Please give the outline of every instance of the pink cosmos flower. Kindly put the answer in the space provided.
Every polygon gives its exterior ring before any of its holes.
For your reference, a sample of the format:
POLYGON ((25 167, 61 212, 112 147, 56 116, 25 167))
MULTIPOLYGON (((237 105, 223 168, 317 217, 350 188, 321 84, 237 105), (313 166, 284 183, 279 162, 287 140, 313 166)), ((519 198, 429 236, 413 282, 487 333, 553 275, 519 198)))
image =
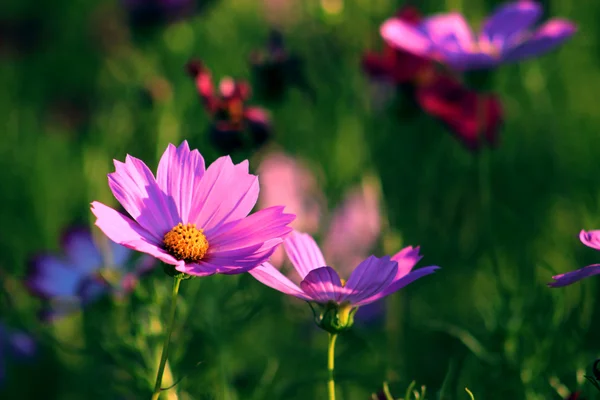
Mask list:
MULTIPOLYGON (((554 282, 548 283, 548 287, 560 287, 567 286, 588 277, 595 275, 600 274, 600 264, 593 264, 583 268, 573 271, 553 276, 554 282)), ((600 230, 586 231, 582 230, 579 237, 582 243, 587 246, 600 251, 600 230)))
POLYGON ((208 276, 216 273, 231 274, 246 272, 268 259, 276 247, 291 230, 287 225, 294 219, 294 215, 284 214, 282 206, 268 208, 248 215, 256 203, 259 192, 258 177, 248 173, 248 161, 235 165, 228 156, 220 157, 206 169, 202 155, 196 150, 191 151, 186 140, 178 147, 169 144, 159 163, 156 178, 143 161, 128 155, 124 163, 115 160, 115 172, 108 175, 110 189, 132 219, 97 201, 92 203, 92 211, 97 218, 96 225, 112 240, 129 248, 152 255, 182 273, 198 276, 208 276))
POLYGON ((391 46, 402 49, 415 55, 432 59, 446 64, 452 68, 460 71, 490 68, 503 63, 514 62, 540 55, 554 49, 573 35, 577 27, 569 21, 562 19, 551 19, 536 29, 531 28, 540 18, 543 10, 541 5, 533 1, 516 1, 499 6, 496 10, 484 23, 480 33, 474 34, 462 15, 456 12, 434 15, 424 19, 417 27, 396 17, 388 20, 380 27, 381 35, 391 46))
POLYGON ((286 252, 301 280, 299 285, 294 283, 268 262, 262 264, 249 272, 253 277, 262 283, 285 294, 291 295, 303 300, 324 305, 334 305, 346 318, 350 315, 360 306, 367 305, 393 293, 414 281, 440 268, 436 266, 431 266, 412 271, 413 267, 421 258, 418 248, 407 247, 392 257, 386 256, 379 258, 372 256, 361 262, 350 275, 347 281, 341 279, 337 272, 332 267, 328 266, 319 248, 314 240, 310 235, 295 231, 285 239, 284 244, 286 252))

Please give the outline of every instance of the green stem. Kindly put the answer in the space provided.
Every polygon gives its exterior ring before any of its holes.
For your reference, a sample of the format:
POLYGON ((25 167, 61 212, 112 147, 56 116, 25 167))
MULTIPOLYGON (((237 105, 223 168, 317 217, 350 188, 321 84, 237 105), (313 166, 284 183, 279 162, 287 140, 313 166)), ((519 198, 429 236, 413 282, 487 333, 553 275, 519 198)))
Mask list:
POLYGON ((329 397, 328 395, 329 400, 335 400, 335 392, 334 369, 334 363, 335 343, 337 338, 337 334, 329 333, 328 356, 328 389, 329 397))
POLYGON ((162 380, 164 371, 168 356, 168 350, 176 312, 177 299, 179 288, 182 278, 176 275, 174 278, 171 300, 171 306, 169 319, 167 327, 167 331, 164 339, 160 362, 158 367, 157 376, 152 397, 151 400, 156 400, 160 397, 162 380))

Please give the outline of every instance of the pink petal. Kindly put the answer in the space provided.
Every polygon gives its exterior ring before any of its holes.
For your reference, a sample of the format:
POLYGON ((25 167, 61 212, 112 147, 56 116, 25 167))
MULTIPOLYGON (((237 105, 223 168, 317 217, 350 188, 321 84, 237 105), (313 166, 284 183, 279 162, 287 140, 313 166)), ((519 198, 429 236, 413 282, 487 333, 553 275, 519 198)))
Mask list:
POLYGON ((399 279, 409 273, 416 264, 422 257, 419 253, 419 247, 413 248, 412 246, 408 246, 390 258, 398 263, 398 267, 397 274, 395 280, 399 279))
POLYGON ((168 197, 157 184, 152 173, 142 161, 128 155, 125 163, 114 161, 116 171, 109 174, 109 185, 115 197, 133 218, 149 233, 158 240, 162 240, 164 234, 181 221, 173 199, 168 197))
POLYGON ((246 107, 244 114, 245 118, 255 123, 266 125, 270 125, 271 122, 269 113, 265 109, 257 107, 246 107))
POLYGON ((359 305, 367 304, 378 299, 378 295, 391 284, 395 277, 398 269, 397 262, 391 260, 389 256, 378 258, 374 256, 370 256, 355 268, 344 288, 349 292, 342 297, 340 301, 348 301, 352 304, 359 305))
POLYGON ((196 150, 190 151, 187 141, 183 141, 178 148, 170 144, 162 156, 158 167, 156 180, 158 185, 170 198, 174 202, 181 220, 176 222, 181 222, 185 224, 189 222, 189 214, 194 202, 194 196, 198 190, 205 171, 205 165, 204 160, 200 153, 196 150))
POLYGON ((423 20, 422 27, 427 33, 432 42, 437 46, 441 48, 447 48, 451 51, 457 51, 468 52, 472 51, 475 46, 473 33, 461 13, 452 13, 436 15, 423 20))
POLYGON ((248 160, 234 166, 229 156, 225 156, 218 159, 208 167, 194 197, 194 204, 190 212, 189 219, 199 227, 206 231, 226 223, 246 217, 255 205, 258 197, 259 186, 257 177, 248 173, 248 160))
POLYGON ((600 250, 600 230, 596 230, 588 231, 582 230, 580 233, 579 237, 582 243, 587 246, 597 250, 600 250))
POLYGON ((239 273, 247 271, 266 261, 272 254, 283 239, 291 230, 287 225, 293 220, 294 216, 289 214, 283 214, 283 207, 275 207, 259 211, 245 218, 222 225, 217 229, 205 233, 209 244, 207 255, 204 259, 196 264, 181 266, 178 270, 194 275, 207 274, 212 267, 212 273, 239 273))
POLYGON ((521 44, 516 45, 512 48, 506 51, 505 56, 506 61, 516 61, 531 57, 537 56, 552 50, 570 38, 577 30, 576 26, 570 21, 559 19, 553 19, 548 21, 537 30, 532 37, 524 39, 521 44))
POLYGON ((312 237, 307 234, 294 231, 284 240, 284 247, 289 258, 302 280, 313 270, 327 265, 321 252, 318 246, 312 237))
POLYGON ((284 207, 273 207, 258 211, 245 218, 222 225, 217 229, 211 231, 205 232, 209 245, 208 254, 216 253, 249 246, 270 241, 274 239, 279 239, 278 244, 282 241, 282 238, 292 231, 287 225, 294 219, 294 215, 288 214, 284 214, 284 207))
POLYGON ((147 231, 129 218, 109 207, 96 201, 92 203, 92 212, 97 218, 95 225, 99 227, 108 238, 115 242, 131 249, 146 253, 168 264, 175 265, 180 265, 185 262, 177 260, 162 249, 162 241, 157 239, 147 231))
POLYGON ((549 287, 561 287, 569 285, 588 277, 595 275, 600 274, 600 264, 593 264, 580 269, 562 274, 557 275, 552 277, 555 281, 548 284, 549 287))
POLYGON ((419 56, 426 56, 430 55, 432 48, 432 44, 430 39, 425 34, 409 23, 397 18, 392 18, 384 22, 380 29, 380 33, 382 37, 389 45, 419 56))
POLYGON ((311 300, 308 296, 302 292, 300 288, 292 282, 273 266, 270 263, 266 262, 251 270, 249 272, 253 277, 263 284, 288 295, 291 295, 304 300, 311 300))
POLYGON ((311 270, 301 283, 300 286, 304 293, 316 302, 325 303, 332 301, 339 302, 340 299, 345 291, 341 284, 341 281, 337 273, 330 267, 326 266, 311 270))

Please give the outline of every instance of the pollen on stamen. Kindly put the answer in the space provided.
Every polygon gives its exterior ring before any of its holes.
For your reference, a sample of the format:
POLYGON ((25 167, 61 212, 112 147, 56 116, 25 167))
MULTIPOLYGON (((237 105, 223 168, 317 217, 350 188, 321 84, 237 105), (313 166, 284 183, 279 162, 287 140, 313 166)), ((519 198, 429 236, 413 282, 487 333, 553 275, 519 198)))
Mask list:
POLYGON ((200 261, 206 254, 209 244, 204 234, 202 229, 198 229, 195 224, 190 223, 184 224, 180 223, 164 235, 163 242, 165 250, 174 257, 179 260, 183 260, 189 263, 200 261))

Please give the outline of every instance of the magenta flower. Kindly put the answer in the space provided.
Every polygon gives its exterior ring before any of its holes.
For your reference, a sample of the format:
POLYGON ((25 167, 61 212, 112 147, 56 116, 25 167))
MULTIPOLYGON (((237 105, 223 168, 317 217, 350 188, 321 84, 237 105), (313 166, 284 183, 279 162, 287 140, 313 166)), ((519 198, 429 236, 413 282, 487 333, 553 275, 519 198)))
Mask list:
POLYGON ((140 275, 152 269, 155 264, 155 259, 146 256, 133 261, 134 252, 111 241, 105 250, 96 245, 88 229, 70 229, 63 237, 62 244, 65 255, 56 255, 47 253, 36 256, 30 263, 30 270, 25 284, 32 293, 46 300, 48 304, 42 313, 42 319, 52 319, 66 314, 92 302, 108 291, 120 296, 134 289, 140 275))
POLYGON ((372 256, 361 262, 350 275, 347 282, 341 279, 336 271, 326 263, 320 249, 310 235, 295 231, 283 242, 286 252, 301 280, 299 285, 294 283, 268 262, 264 263, 252 270, 250 274, 260 282, 281 292, 321 306, 325 309, 315 315, 317 323, 325 330, 336 332, 347 329, 353 324, 353 316, 359 306, 367 305, 393 293, 419 278, 432 273, 440 267, 431 266, 412 271, 413 266, 421 259, 418 248, 407 247, 392 257, 387 256, 380 258, 372 256))
POLYGON ((572 22, 562 19, 552 19, 533 30, 533 26, 543 14, 541 5, 532 1, 517 1, 502 5, 486 20, 480 33, 474 34, 462 15, 456 12, 434 15, 423 20, 418 26, 414 26, 398 18, 391 18, 382 25, 380 31, 382 36, 390 45, 416 55, 439 61, 458 71, 490 68, 504 63, 513 62, 541 55, 557 47, 573 35, 577 28, 572 22))
MULTIPOLYGON (((560 287, 567 286, 585 278, 595 275, 600 274, 600 264, 593 264, 583 268, 573 271, 553 276, 554 281, 548 284, 549 287, 560 287)), ((587 246, 600 251, 600 230, 586 231, 582 230, 579 236, 582 243, 587 246)))
POLYGON ((258 177, 248 173, 248 160, 234 166, 229 156, 220 157, 206 169, 204 160, 197 150, 191 151, 186 140, 178 148, 170 144, 159 162, 156 178, 143 161, 128 155, 124 163, 115 160, 115 172, 108 175, 110 187, 114 195, 132 218, 126 216, 99 202, 92 202, 92 211, 97 218, 96 225, 112 240, 129 248, 152 255, 178 271, 189 275, 206 276, 217 273, 232 274, 246 272, 268 259, 276 247, 291 230, 287 225, 294 219, 293 215, 283 213, 283 207, 273 207, 248 215, 256 203, 259 192, 258 177))

